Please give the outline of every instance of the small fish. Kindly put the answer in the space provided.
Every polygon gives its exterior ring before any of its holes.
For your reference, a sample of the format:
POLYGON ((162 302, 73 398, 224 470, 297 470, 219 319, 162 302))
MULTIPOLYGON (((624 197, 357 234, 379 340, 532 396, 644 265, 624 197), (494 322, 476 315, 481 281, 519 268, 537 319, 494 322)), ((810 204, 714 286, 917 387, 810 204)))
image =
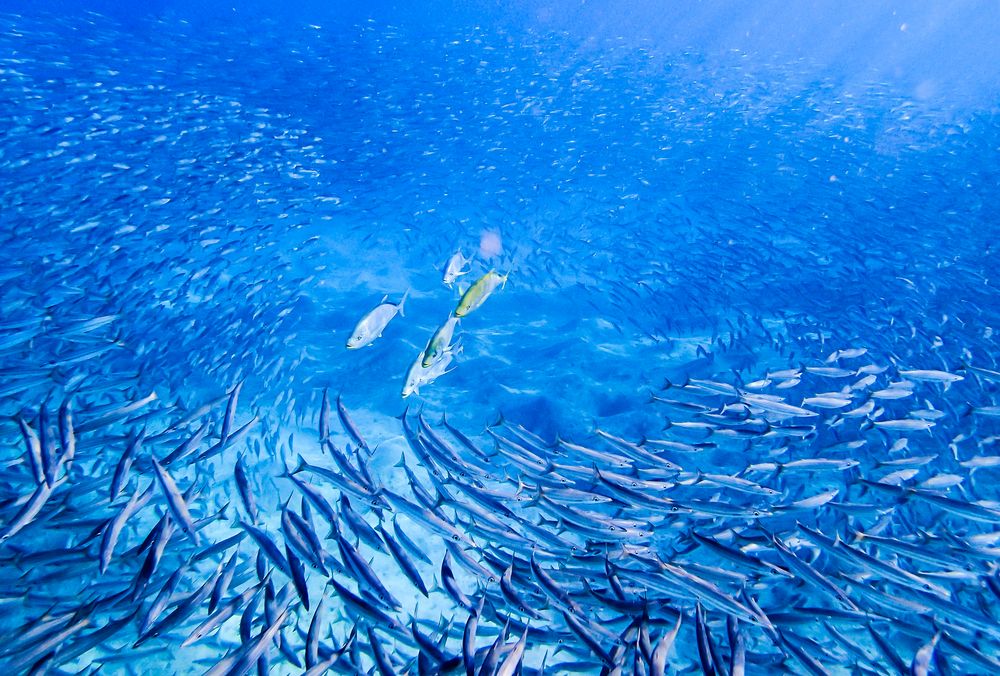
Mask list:
POLYGON ((330 434, 331 414, 329 401, 328 388, 323 389, 321 406, 319 414, 319 440, 322 444, 329 438, 330 434))
POLYGON ((665 632, 657 643, 652 652, 650 659, 650 676, 664 676, 666 668, 667 659, 681 626, 683 618, 683 614, 679 614, 676 623, 672 629, 665 632))
POLYGON ((346 344, 347 349, 358 349, 369 345, 381 336, 388 323, 398 314, 405 317, 404 310, 404 305, 409 293, 408 290, 398 304, 387 302, 388 296, 384 296, 380 304, 370 311, 358 322, 346 344))
POLYGON ((868 352, 868 348, 847 348, 838 350, 832 353, 826 358, 825 363, 831 363, 841 359, 851 359, 860 357, 868 352))
POLYGON ((173 518, 197 545, 199 541, 198 533, 185 500, 171 475, 153 457, 152 461, 156 478, 164 496, 173 518))
POLYGON ((233 388, 229 394, 220 434, 220 443, 224 445, 229 438, 232 428, 234 422, 237 405, 239 395, 245 382, 241 380, 233 388))
POLYGON ((901 432, 920 431, 928 431, 935 426, 935 422, 926 420, 906 418, 907 419, 898 419, 875 421, 874 425, 882 429, 901 432))
POLYGON ((181 647, 186 647, 199 641, 219 627, 238 612, 257 595, 263 593, 265 582, 260 582, 238 594, 194 629, 186 639, 181 643, 181 647))
MULTIPOLYGON (((343 404, 341 395, 338 393, 336 403, 339 418, 344 428, 357 446, 361 449, 370 454, 371 450, 367 443, 349 415, 347 409, 343 404)), ((327 395, 324 390, 324 397, 327 395)))
POLYGON ((397 543, 380 523, 377 528, 385 542, 393 558, 395 559, 401 570, 423 596, 428 597, 428 591, 422 578, 416 566, 401 545, 397 543))
POLYGON ((470 271, 463 268, 471 262, 471 259, 466 259, 460 249, 449 258, 443 273, 443 283, 450 288, 459 277, 468 273, 470 271))
POLYGON ((147 503, 151 499, 153 491, 151 485, 141 493, 137 487, 129 501, 108 523, 103 532, 100 550, 100 571, 102 575, 106 572, 110 564, 116 544, 123 528, 130 517, 147 503))
POLYGON ((803 398, 802 405, 826 409, 840 409, 853 404, 851 399, 839 397, 818 395, 818 396, 803 398))
POLYGON ((903 377, 914 381, 940 383, 944 385, 946 391, 952 383, 958 382, 964 380, 963 376, 944 371, 943 370, 900 370, 899 374, 903 377))
POLYGON ((779 398, 773 398, 766 395, 752 394, 744 393, 741 397, 742 401, 748 405, 762 410, 784 416, 799 417, 815 417, 819 414, 787 403, 779 398))
POLYGON ((28 458, 34 479, 38 484, 45 483, 45 478, 40 441, 38 436, 35 432, 22 417, 18 416, 16 420, 19 426, 27 451, 28 458))
POLYGON ((805 366, 805 371, 811 374, 822 377, 831 378, 843 378, 855 375, 859 372, 835 367, 817 366, 805 366))
POLYGON ((528 628, 526 627, 521 637, 510 650, 503 661, 499 666, 496 671, 497 676, 512 676, 519 671, 523 658, 526 647, 526 641, 528 633, 528 628))

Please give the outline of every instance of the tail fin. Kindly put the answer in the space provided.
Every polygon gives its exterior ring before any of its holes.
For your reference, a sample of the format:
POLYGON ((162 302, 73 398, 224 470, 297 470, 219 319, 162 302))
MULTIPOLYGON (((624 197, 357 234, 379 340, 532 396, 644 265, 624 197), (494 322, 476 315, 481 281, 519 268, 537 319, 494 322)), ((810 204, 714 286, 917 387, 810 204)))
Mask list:
POLYGON ((402 317, 405 317, 404 310, 404 306, 407 299, 410 293, 411 289, 408 288, 405 292, 401 300, 397 306, 399 315, 402 317))

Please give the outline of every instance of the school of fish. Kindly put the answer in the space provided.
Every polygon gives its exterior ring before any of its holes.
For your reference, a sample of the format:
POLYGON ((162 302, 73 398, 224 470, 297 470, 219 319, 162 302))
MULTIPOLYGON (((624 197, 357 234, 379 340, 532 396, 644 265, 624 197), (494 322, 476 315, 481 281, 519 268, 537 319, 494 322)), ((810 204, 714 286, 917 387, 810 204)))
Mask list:
POLYGON ((573 45, 566 36, 492 33, 413 35, 394 25, 232 27, 237 36, 168 16, 129 26, 96 14, 0 14, 0 238, 0 663, 12 674, 671 674, 1000 674, 1000 356, 996 237, 997 118, 924 109, 877 83, 852 93, 797 75, 798 64, 767 66, 777 85, 764 91, 736 57, 722 63, 620 43, 573 45))

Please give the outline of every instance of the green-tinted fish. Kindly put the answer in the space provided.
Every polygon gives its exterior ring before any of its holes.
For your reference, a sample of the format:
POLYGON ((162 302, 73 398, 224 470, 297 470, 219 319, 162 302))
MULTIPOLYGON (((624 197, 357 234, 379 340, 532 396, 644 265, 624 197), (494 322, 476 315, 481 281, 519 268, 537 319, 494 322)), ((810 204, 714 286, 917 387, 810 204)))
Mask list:
POLYGON ((453 315, 439 328, 435 332, 425 348, 421 362, 422 368, 428 368, 445 352, 449 350, 454 331, 459 319, 458 317, 453 315))
POLYGON ((504 286, 509 275, 501 275, 494 270, 490 270, 465 291, 454 312, 455 317, 464 317, 482 305, 498 286, 504 286))

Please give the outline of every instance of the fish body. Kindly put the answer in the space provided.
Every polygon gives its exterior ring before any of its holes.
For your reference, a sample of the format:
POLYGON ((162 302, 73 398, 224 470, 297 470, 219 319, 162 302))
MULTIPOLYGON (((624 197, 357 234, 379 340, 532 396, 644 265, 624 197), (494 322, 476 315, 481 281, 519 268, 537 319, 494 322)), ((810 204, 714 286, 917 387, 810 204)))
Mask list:
POLYGON ((449 258, 443 272, 443 282, 445 286, 452 287, 455 281, 462 275, 468 274, 469 270, 464 269, 472 260, 465 258, 461 250, 459 250, 449 258))
POLYGON ((387 301, 387 296, 374 308, 370 311, 358 322, 347 341, 346 345, 347 349, 359 349, 369 345, 381 336, 387 325, 397 314, 404 316, 404 305, 409 293, 408 290, 398 304, 387 301))
POLYGON ((423 352, 419 354, 407 373, 406 380, 402 389, 401 396, 405 398, 413 394, 418 394, 421 387, 431 384, 440 377, 454 369, 448 369, 454 358, 455 352, 449 350, 443 353, 427 367, 423 367, 424 356, 423 352))
POLYGON ((424 369, 428 368, 446 352, 451 349, 451 343, 455 329, 459 321, 457 316, 452 315, 435 331, 422 354, 421 365, 424 369))
POLYGON ((946 387, 953 383, 964 380, 963 376, 945 371, 929 369, 921 370, 900 370, 899 374, 903 377, 913 381, 940 383, 946 387))
POLYGON ((454 316, 459 318, 464 317, 480 307, 498 287, 502 288, 505 284, 509 275, 501 275, 494 270, 490 270, 469 287, 462 296, 454 312, 454 316))

